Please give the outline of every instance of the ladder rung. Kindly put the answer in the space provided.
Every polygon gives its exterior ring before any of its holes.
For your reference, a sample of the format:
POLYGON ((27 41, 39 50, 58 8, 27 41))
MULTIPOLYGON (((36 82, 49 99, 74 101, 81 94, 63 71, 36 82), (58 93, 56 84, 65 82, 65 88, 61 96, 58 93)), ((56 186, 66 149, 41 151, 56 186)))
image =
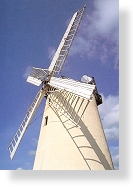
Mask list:
POLYGON ((62 52, 67 52, 69 50, 65 49, 67 50, 61 50, 61 52, 64 51, 62 52))
POLYGON ((65 45, 65 43, 63 47, 67 47, 71 45, 69 44, 65 45))
POLYGON ((85 5, 83 9, 79 9, 78 12, 79 15, 81 11, 83 14, 84 11, 85 5))
POLYGON ((79 19, 79 21, 82 15, 82 13, 78 13, 75 19, 79 19))
POLYGON ((67 51, 61 51, 60 55, 65 55, 67 51))
POLYGON ((71 39, 66 39, 65 41, 67 42, 73 40, 71 39))
MULTIPOLYGON (((60 55, 59 58, 64 56, 66 55, 60 55)), ((57 65, 56 66, 57 68, 57 65)))
POLYGON ((75 28, 71 30, 70 30, 69 34, 70 33, 74 31, 76 31, 76 28, 75 28))
POLYGON ((76 18, 74 22, 72 23, 76 24, 75 23, 80 21, 81 20, 76 18))
POLYGON ((71 35, 67 35, 69 36, 67 37, 74 36, 74 34, 69 34, 71 35))
POLYGON ((72 29, 74 27, 78 27, 79 22, 75 21, 71 28, 72 29))

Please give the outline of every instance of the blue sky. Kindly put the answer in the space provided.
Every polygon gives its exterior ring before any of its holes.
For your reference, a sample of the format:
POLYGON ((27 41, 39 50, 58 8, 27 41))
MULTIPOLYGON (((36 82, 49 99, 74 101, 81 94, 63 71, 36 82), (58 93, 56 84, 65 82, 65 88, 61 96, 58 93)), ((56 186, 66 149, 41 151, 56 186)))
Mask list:
POLYGON ((119 167, 119 67, 118 63, 119 59, 118 46, 118 32, 119 6, 117 0, 100 0, 30 0, 0 0, 0 39, 1 43, 0 48, 0 73, 1 77, 0 82, 1 89, 0 96, 0 101, 1 105, 0 110, 0 170, 32 169, 42 117, 42 113, 44 109, 45 99, 42 102, 33 120, 34 121, 29 127, 21 143, 13 160, 10 160, 7 148, 23 119, 25 115, 27 108, 34 98, 39 88, 26 82, 26 78, 31 67, 48 68, 51 61, 50 57, 57 48, 61 39, 72 16, 77 10, 83 7, 86 2, 87 6, 79 29, 63 69, 62 74, 67 76, 76 80, 80 80, 83 75, 94 76, 97 84, 98 91, 103 97, 103 104, 99 106, 99 110, 107 139, 115 167, 117 170, 119 167))

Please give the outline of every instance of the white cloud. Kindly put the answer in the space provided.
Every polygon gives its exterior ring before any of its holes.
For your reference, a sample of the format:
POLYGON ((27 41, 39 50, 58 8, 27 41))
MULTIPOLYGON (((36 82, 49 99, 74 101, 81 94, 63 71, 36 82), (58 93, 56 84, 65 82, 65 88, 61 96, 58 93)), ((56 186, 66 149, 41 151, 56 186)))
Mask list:
POLYGON ((118 171, 119 167, 119 148, 117 147, 112 146, 111 148, 110 146, 110 150, 111 152, 112 158, 114 165, 115 169, 117 169, 118 171))
POLYGON ((36 138, 32 138, 31 143, 32 145, 36 147, 38 142, 38 139, 36 138))
POLYGON ((108 126, 108 127, 113 124, 114 124, 118 123, 119 119, 119 105, 118 104, 114 106, 111 110, 109 114, 107 114, 104 118, 104 123, 109 125, 108 126))
POLYGON ((34 156, 36 153, 36 151, 34 150, 30 150, 28 153, 29 156, 34 156))
POLYGON ((111 34, 113 31, 113 35, 114 33, 118 27, 118 21, 119 11, 119 7, 118 5, 119 1, 115 0, 110 0, 112 1, 106 0, 104 0, 100 1, 96 0, 94 1, 95 9, 91 22, 91 23, 95 29, 95 31, 102 35, 107 36, 111 34))
POLYGON ((22 170, 24 169, 20 167, 15 170, 22 170))
POLYGON ((32 138, 31 140, 31 144, 34 148, 31 150, 28 151, 28 155, 31 156, 35 156, 36 152, 36 150, 33 150, 36 149, 38 141, 38 139, 36 138, 32 138))
POLYGON ((56 51, 57 50, 53 47, 49 47, 48 50, 48 57, 51 58, 53 57, 56 51))
POLYGON ((103 100, 103 102, 99 107, 99 111, 102 121, 102 122, 106 136, 106 137, 109 142, 114 141, 112 142, 117 141, 119 140, 119 98, 118 96, 114 96, 110 95, 109 96, 105 98, 103 94, 102 96, 103 100))
POLYGON ((103 63, 107 62, 109 57, 113 57, 114 67, 116 70, 118 67, 118 28, 119 10, 118 1, 114 0, 108 1, 109 0, 104 0, 100 1, 96 0, 94 2, 94 10, 91 12, 84 13, 88 15, 82 20, 81 25, 78 32, 71 49, 70 52, 70 56, 77 54, 84 55, 89 58, 92 57, 99 57, 99 60, 103 63))
MULTIPOLYGON (((114 69, 118 69, 118 62, 119 58, 118 49, 118 36, 119 32, 118 29, 119 23, 118 25, 119 17, 119 1, 115 0, 101 0, 103 1, 94 0, 93 4, 94 8, 92 11, 90 9, 88 13, 86 9, 82 22, 75 38, 69 54, 70 57, 74 55, 78 54, 82 57, 84 56, 88 58, 88 59, 93 58, 99 58, 99 62, 106 63, 108 62, 110 57, 112 58, 111 64, 112 63, 113 63, 114 69)), ((49 46, 48 53, 49 59, 54 53, 56 48, 50 47, 49 46)), ((68 26, 68 22, 67 20, 67 24, 68 26)))
POLYGON ((106 136, 107 139, 109 143, 110 142, 118 141, 119 135, 119 131, 118 127, 114 127, 110 128, 106 128, 104 129, 106 136))
POLYGON ((110 113, 112 112, 110 111, 118 111, 119 105, 119 97, 117 94, 116 96, 110 95, 106 97, 102 94, 101 93, 103 102, 100 106, 99 104, 99 110, 102 116, 104 116, 104 117, 110 113))
POLYGON ((31 71, 32 66, 31 68, 31 66, 27 66, 25 71, 23 75, 23 78, 26 79, 27 79, 27 78, 29 75, 31 71))
POLYGON ((118 171, 119 167, 119 154, 112 156, 112 159, 116 170, 117 169, 118 171))
POLYGON ((31 170, 32 168, 32 164, 28 162, 27 162, 25 163, 24 163, 22 167, 19 167, 15 170, 31 170))
POLYGON ((118 95, 116 96, 110 95, 107 97, 101 94, 103 99, 103 103, 100 105, 99 106, 99 111, 102 122, 102 123, 106 137, 112 157, 113 162, 116 170, 117 169, 119 168, 119 151, 118 147, 119 143, 119 99, 118 95))
POLYGON ((107 39, 108 37, 109 41, 118 41, 118 30, 119 12, 119 5, 117 0, 110 0, 112 1, 104 0, 100 1, 96 0, 94 2, 94 9, 92 12, 88 12, 87 17, 82 25, 83 28, 82 33, 85 34, 86 32, 86 37, 89 38, 102 37, 107 39))

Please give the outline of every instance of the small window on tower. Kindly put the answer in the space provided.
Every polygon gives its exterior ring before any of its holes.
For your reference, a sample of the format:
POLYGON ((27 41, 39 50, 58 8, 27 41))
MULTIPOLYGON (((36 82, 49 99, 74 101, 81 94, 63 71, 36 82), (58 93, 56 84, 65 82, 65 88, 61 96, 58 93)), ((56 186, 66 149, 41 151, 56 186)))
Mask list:
POLYGON ((45 117, 44 125, 42 126, 46 126, 48 122, 48 116, 45 116, 45 117))

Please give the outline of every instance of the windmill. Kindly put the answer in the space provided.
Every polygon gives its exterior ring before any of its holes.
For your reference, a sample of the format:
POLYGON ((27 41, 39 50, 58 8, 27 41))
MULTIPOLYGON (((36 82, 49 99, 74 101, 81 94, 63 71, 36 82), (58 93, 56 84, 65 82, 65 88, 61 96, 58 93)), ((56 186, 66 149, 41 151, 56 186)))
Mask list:
POLYGON ((75 36, 84 13, 86 6, 85 4, 84 7, 76 12, 73 16, 62 39, 56 52, 48 69, 37 68, 33 67, 30 74, 27 79, 27 82, 31 83, 37 86, 41 85, 41 89, 39 90, 27 112, 25 117, 8 147, 10 154, 10 158, 13 159, 17 149, 27 129, 43 98, 46 97, 46 104, 42 121, 38 145, 33 169, 37 170, 54 169, 99 169, 103 170, 108 169, 114 169, 110 154, 104 133, 98 112, 97 105, 102 104, 102 98, 98 93, 95 81, 93 77, 92 78, 85 75, 81 78, 81 81, 74 80, 67 77, 58 77, 63 67, 75 36))

